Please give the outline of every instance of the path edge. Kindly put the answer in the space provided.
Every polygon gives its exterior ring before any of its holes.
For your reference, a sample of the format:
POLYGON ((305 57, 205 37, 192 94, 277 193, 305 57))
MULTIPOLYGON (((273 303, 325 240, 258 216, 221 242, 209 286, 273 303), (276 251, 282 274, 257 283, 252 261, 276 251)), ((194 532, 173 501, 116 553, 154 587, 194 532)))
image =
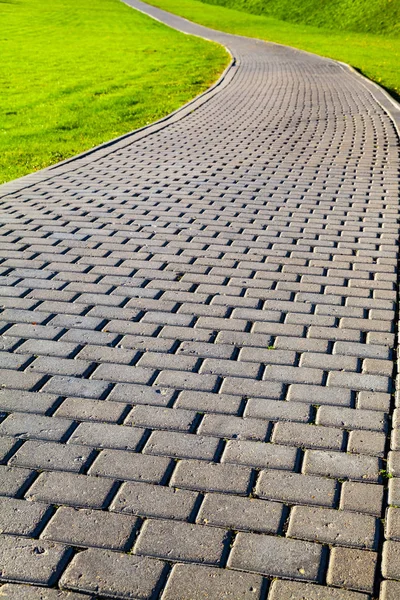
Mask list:
MULTIPOLYGON (((21 190, 35 185, 52 178, 57 170, 57 175, 73 170, 67 167, 79 160, 84 164, 90 161, 88 159, 92 154, 97 153, 96 159, 102 158, 115 151, 125 147, 165 128, 173 123, 181 120, 206 103, 229 84, 237 72, 239 61, 226 46, 218 42, 214 42, 202 36, 181 31, 185 35, 201 38, 208 42, 218 44, 225 49, 230 58, 230 62, 216 81, 208 88, 171 113, 149 124, 128 132, 64 160, 6 183, 0 185, 0 199, 21 190)), ((167 27, 172 28, 151 15, 132 6, 121 0, 126 6, 143 14, 167 27)))

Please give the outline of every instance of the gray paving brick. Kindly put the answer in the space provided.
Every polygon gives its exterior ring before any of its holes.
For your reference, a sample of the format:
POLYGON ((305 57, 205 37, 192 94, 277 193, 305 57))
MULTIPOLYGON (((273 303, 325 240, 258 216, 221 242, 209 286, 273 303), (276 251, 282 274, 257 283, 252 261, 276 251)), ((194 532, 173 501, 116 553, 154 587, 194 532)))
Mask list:
POLYGON ((65 399, 53 415, 60 417, 64 417, 70 419, 82 421, 91 421, 110 422, 115 423, 120 420, 122 416, 126 411, 126 405, 116 402, 91 400, 83 398, 75 398, 71 397, 65 399))
POLYGON ((244 439, 250 439, 262 441, 266 439, 269 428, 269 422, 251 418, 243 418, 232 416, 213 414, 206 414, 201 423, 198 432, 200 434, 215 436, 223 438, 244 439))
POLYGON ((263 584, 262 577, 257 575, 237 572, 224 569, 220 569, 192 564, 176 564, 173 568, 167 584, 163 593, 162 600, 196 600, 204 597, 205 592, 215 600, 232 599, 251 600, 260 595, 263 584))
POLYGON ((310 407, 302 403, 288 402, 284 401, 270 400, 262 398, 249 398, 246 405, 245 412, 245 417, 253 417, 263 419, 268 419, 274 421, 289 421, 308 422, 310 418, 310 407))
POLYGON ((12 466, 27 467, 40 470, 56 470, 76 472, 80 472, 88 459, 92 450, 83 446, 72 446, 51 442, 47 442, 28 440, 17 451, 12 457, 8 463, 12 466))
POLYGON ((125 480, 133 480, 154 483, 160 483, 164 476, 170 464, 170 459, 160 456, 153 456, 118 450, 103 450, 99 455, 91 467, 89 472, 93 475, 125 480))
POLYGON ((1 573, 0 580, 4 581, 27 582, 35 584, 50 585, 55 582, 57 576, 68 555, 67 549, 62 545, 50 542, 0 535, 0 557, 1 573))
POLYGON ((57 511, 41 535, 41 539, 46 539, 65 543, 69 545, 77 546, 107 548, 117 550, 127 550, 131 544, 132 533, 137 525, 137 521, 134 517, 87 509, 80 509, 61 507, 57 511))
POLYGON ((44 414, 53 407, 57 399, 56 395, 42 393, 13 390, 0 390, 0 409, 7 412, 19 412, 44 414))
POLYGON ((13 497, 21 494, 28 486, 32 479, 33 474, 31 470, 20 468, 16 468, 0 465, 0 495, 13 497))
POLYGON ((7 435, 22 439, 33 438, 46 440, 59 441, 64 437, 72 425, 72 421, 65 419, 35 415, 27 413, 15 413, 8 416, 0 425, 0 435, 7 435))
POLYGON ((288 536, 298 538, 345 546, 374 549, 377 542, 377 519, 372 516, 351 512, 332 510, 334 509, 308 507, 304 506, 297 506, 292 509, 288 530, 288 536))
POLYGON ((309 476, 296 473, 290 473, 283 471, 274 470, 272 471, 262 471, 258 480, 256 488, 256 493, 259 497, 283 502, 291 504, 307 504, 333 507, 335 501, 336 491, 336 484, 334 480, 326 478, 309 476))
POLYGON ((227 534, 225 530, 216 528, 175 521, 153 520, 147 520, 141 530, 134 548, 135 554, 144 555, 170 560, 196 562, 207 564, 216 565, 220 563, 223 550, 227 540, 227 534), (173 544, 170 543, 173 538, 173 544))
POLYGON ((317 424, 338 427, 342 427, 346 429, 356 429, 378 431, 385 431, 387 426, 386 415, 377 411, 373 411, 352 409, 340 408, 328 406, 321 406, 318 410, 316 420, 317 424))
POLYGON ((37 531, 38 526, 45 515, 48 508, 46 504, 35 502, 28 502, 24 500, 19 500, 12 498, 6 498, 2 497, 0 500, 0 529, 2 533, 16 535, 33 537, 37 531))
POLYGON ((185 488, 194 490, 205 491, 222 492, 236 494, 246 494, 250 483, 251 469, 246 467, 228 464, 208 463, 200 461, 184 460, 179 461, 171 479, 171 484, 179 488, 185 488))
POLYGON ((384 491, 383 486, 364 483, 346 481, 343 483, 340 504, 340 508, 344 510, 371 514, 380 517, 382 509, 383 493, 384 491))
POLYGON ((390 579, 399 579, 400 575, 400 543, 396 541, 389 540, 384 543, 383 547, 382 560, 382 564, 381 568, 383 577, 390 579))
POLYGON ((154 406, 139 405, 134 407, 124 422, 125 425, 144 427, 157 429, 174 430, 186 432, 190 430, 197 413, 196 412, 177 408, 173 409, 154 406))
POLYGON ((76 554, 61 578, 61 584, 64 588, 90 593, 119 598, 150 598, 158 588, 158 584, 164 568, 163 562, 145 557, 134 556, 101 549, 89 549, 76 554))
POLYGON ((237 415, 242 401, 240 397, 226 394, 217 394, 205 392, 187 391, 182 391, 179 395, 175 403, 175 408, 180 408, 194 410, 201 412, 217 413, 237 415))
POLYGON ((194 508, 197 498, 197 494, 190 491, 156 485, 152 485, 136 482, 128 482, 123 485, 118 492, 111 505, 111 510, 118 512, 156 518, 188 520, 194 508))
POLYGON ((174 432, 155 431, 151 435, 144 449, 144 454, 162 455, 179 458, 189 458, 205 460, 212 460, 217 450, 219 443, 219 438, 174 432))
POLYGON ((239 533, 236 538, 228 562, 228 567, 235 569, 255 572, 271 576, 284 577, 317 581, 321 560, 321 546, 307 542, 292 540, 286 538, 248 533, 239 533))
POLYGON ((282 446, 274 444, 269 444, 244 440, 232 440, 227 443, 221 462, 246 465, 256 468, 266 468, 287 469, 292 470, 295 466, 297 455, 297 449, 286 446, 282 446))
POLYGON ((68 441, 69 444, 75 444, 86 445, 99 448, 114 448, 124 450, 135 450, 143 436, 144 429, 112 424, 85 422, 78 425, 78 426, 72 434, 68 441))
POLYGON ((349 436, 348 450, 350 452, 380 457, 384 457, 385 453, 386 435, 383 433, 368 431, 352 431, 349 436))
POLYGON ((48 383, 43 387, 43 391, 52 394, 57 394, 63 396, 72 396, 93 399, 100 399, 109 387, 108 382, 88 380, 70 377, 53 376, 48 383))
POLYGON ((136 384, 117 384, 113 389, 107 399, 112 401, 123 402, 131 404, 145 404, 159 406, 165 406, 169 404, 174 395, 174 391, 161 387, 152 387, 136 384))
POLYGON ((317 386, 302 385, 298 384, 294 384, 289 387, 287 398, 290 401, 310 403, 316 405, 325 405, 350 406, 352 397, 350 391, 346 389, 334 388, 329 388, 317 386))
POLYGON ((282 505, 277 503, 222 494, 207 494, 196 519, 197 523, 229 528, 236 530, 253 531, 263 533, 277 533, 281 523, 282 517, 282 505))
POLYGON ((328 452, 317 450, 306 450, 303 469, 305 474, 322 475, 339 478, 347 478, 351 480, 370 481, 377 482, 379 478, 380 463, 377 458, 360 455, 352 455, 335 452, 328 452))
POLYGON ((296 423, 284 423, 280 422, 275 425, 272 437, 272 441, 279 444, 283 444, 309 448, 326 448, 334 450, 341 450, 343 446, 343 433, 333 428, 296 423))
POLYGON ((81 507, 102 508, 112 489, 113 482, 107 479, 87 476, 73 473, 59 472, 42 472, 27 492, 26 496, 28 500, 35 501, 40 501, 55 504, 63 504, 81 507))
POLYGON ((329 588, 325 586, 289 581, 276 580, 272 583, 270 595, 270 600, 304 600, 305 597, 308 600, 369 600, 370 596, 363 593, 356 592, 335 588, 329 588))
POLYGON ((381 587, 381 593, 380 597, 384 600, 395 600, 399 597, 400 591, 400 582, 396 581, 389 581, 387 580, 382 582, 381 587))
POLYGON ((10 600, 84 600, 88 600, 88 596, 77 593, 42 587, 20 584, 6 584, 0 587, 0 595, 10 600))

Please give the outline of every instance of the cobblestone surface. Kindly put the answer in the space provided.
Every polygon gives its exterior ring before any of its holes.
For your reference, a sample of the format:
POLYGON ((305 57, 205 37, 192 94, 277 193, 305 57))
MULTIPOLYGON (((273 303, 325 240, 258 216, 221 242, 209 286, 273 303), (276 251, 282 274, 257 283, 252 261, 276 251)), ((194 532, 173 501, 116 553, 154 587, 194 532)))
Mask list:
POLYGON ((0 597, 54 600, 109 598, 309 600, 362 600, 399 598, 400 590, 400 455, 399 414, 390 419, 396 324, 399 145, 394 123, 358 77, 335 62, 280 46, 213 32, 131 0, 131 4, 180 29, 222 42, 236 58, 222 83, 195 105, 164 123, 68 163, 1 187, 0 261, 0 435, 0 597), (392 441, 390 460, 386 464, 389 435, 392 441), (389 515, 384 529, 379 519, 389 515))

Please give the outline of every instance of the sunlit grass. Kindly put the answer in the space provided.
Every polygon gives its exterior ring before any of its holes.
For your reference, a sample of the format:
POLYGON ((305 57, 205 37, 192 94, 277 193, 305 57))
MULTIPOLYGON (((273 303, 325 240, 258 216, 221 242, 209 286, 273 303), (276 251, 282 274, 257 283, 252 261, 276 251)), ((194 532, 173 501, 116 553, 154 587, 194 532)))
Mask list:
POLYGON ((207 88, 219 75, 229 61, 226 51, 220 46, 174 31, 130 8, 118 0, 52 0, 48 2, 37 0, 0 0, 0 183, 42 168, 158 119, 174 110, 207 88))

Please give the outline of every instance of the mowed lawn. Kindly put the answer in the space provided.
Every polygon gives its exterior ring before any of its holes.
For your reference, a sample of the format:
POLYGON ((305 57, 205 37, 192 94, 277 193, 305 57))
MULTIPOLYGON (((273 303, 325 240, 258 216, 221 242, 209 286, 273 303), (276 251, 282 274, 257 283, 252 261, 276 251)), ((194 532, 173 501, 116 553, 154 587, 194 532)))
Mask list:
POLYGON ((266 2, 261 0, 180 0, 147 0, 150 4, 180 15, 188 19, 219 30, 288 45, 347 63, 387 89, 395 98, 400 99, 400 47, 399 0, 348 0, 340 5, 343 11, 342 15, 337 9, 337 2, 317 0, 270 0, 266 2), (249 11, 266 11, 274 9, 275 14, 286 15, 297 22, 291 22, 269 16, 250 14, 249 11), (319 26, 302 23, 306 18, 306 7, 310 8, 310 21, 319 26), (238 10, 218 5, 223 3, 243 10, 238 10), (357 26, 366 31, 354 31, 357 26), (366 16, 366 7, 370 7, 366 16), (336 12, 331 8, 336 6, 336 12))
POLYGON ((10 180, 57 162, 127 132, 150 123, 171 112, 209 87, 217 78, 229 61, 228 53, 220 46, 175 31, 130 8, 118 0, 0 0, 0 183, 10 180))

